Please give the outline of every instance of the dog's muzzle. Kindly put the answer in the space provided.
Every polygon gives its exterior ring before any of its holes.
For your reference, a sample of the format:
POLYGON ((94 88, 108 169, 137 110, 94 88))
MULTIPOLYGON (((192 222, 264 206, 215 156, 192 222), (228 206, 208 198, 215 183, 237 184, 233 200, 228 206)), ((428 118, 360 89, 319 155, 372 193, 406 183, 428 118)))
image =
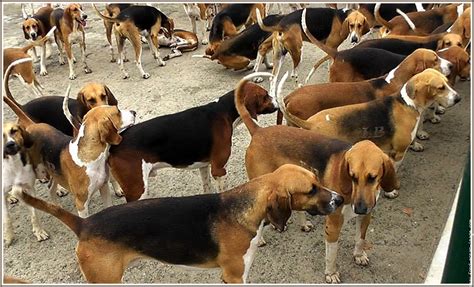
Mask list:
POLYGON ((4 153, 8 155, 15 155, 19 150, 19 146, 13 141, 9 141, 5 143, 4 148, 4 153))

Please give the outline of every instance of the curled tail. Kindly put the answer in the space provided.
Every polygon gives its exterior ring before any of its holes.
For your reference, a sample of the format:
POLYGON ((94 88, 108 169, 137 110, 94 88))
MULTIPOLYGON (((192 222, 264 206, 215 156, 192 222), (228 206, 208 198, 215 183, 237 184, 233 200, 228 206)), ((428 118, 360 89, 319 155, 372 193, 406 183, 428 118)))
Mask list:
POLYGON ((396 9, 396 11, 398 14, 402 16, 409 26, 411 30, 416 31, 416 27, 412 20, 408 17, 408 15, 399 9, 396 9))
POLYGON ((312 35, 307 26, 306 21, 306 14, 307 8, 305 8, 302 13, 301 21, 301 25, 303 30, 305 34, 311 42, 317 46, 332 58, 335 58, 337 53, 337 49, 332 48, 324 44, 318 40, 312 35))
POLYGON ((101 18, 104 20, 109 22, 120 23, 121 21, 115 18, 103 15, 98 9, 95 4, 92 4, 92 5, 96 12, 99 16, 101 18))
POLYGON ((381 3, 377 3, 375 6, 374 11, 375 20, 382 25, 391 30, 392 30, 393 26, 390 22, 382 18, 382 17, 380 14, 380 7, 381 3))
POLYGON ((305 85, 308 82, 316 70, 325 62, 331 59, 331 57, 330 55, 326 55, 317 62, 310 71, 308 75, 305 80, 305 85))
POLYGON ((260 28, 261 29, 266 32, 274 32, 278 30, 274 27, 266 26, 263 22, 259 7, 256 10, 256 14, 257 22, 260 28))
POLYGON ((73 134, 76 135, 77 135, 80 128, 81 123, 72 115, 69 109, 68 104, 71 85, 68 85, 67 91, 63 101, 63 112, 65 116, 73 128, 73 134))
POLYGON ((40 210, 50 214, 54 216, 63 222, 67 226, 79 237, 81 232, 82 228, 83 219, 69 212, 57 205, 49 203, 41 199, 32 196, 22 190, 15 192, 15 195, 21 198, 24 202, 33 207, 40 210))
POLYGON ((286 80, 288 76, 288 72, 286 72, 284 76, 282 78, 279 84, 278 83, 277 95, 276 97, 279 104, 279 108, 280 110, 283 114, 286 120, 299 127, 310 130, 311 129, 311 125, 305 120, 301 119, 294 115, 289 112, 286 108, 281 92, 283 85, 286 80))
MULTIPOLYGON (((257 72, 248 75, 241 79, 237 85, 234 94, 234 99, 236 108, 243 122, 249 131, 251 135, 260 127, 252 118, 248 110, 245 105, 245 98, 244 89, 248 82, 255 77, 261 77, 265 76, 269 77, 273 77, 273 74, 265 72, 257 72)), ((271 96, 271 91, 270 94, 271 96)))
POLYGON ((15 61, 10 64, 5 72, 4 78, 3 80, 5 92, 5 96, 3 96, 3 99, 13 111, 23 122, 27 126, 35 123, 22 109, 22 105, 17 102, 13 97, 9 88, 9 78, 13 68, 17 65, 23 63, 28 62, 33 60, 30 58, 23 58, 15 61))
POLYGON ((36 46, 42 46, 46 42, 52 37, 55 30, 56 30, 56 26, 53 26, 47 34, 43 37, 42 38, 32 42, 26 46, 22 48, 22 51, 25 53, 32 48, 36 46))

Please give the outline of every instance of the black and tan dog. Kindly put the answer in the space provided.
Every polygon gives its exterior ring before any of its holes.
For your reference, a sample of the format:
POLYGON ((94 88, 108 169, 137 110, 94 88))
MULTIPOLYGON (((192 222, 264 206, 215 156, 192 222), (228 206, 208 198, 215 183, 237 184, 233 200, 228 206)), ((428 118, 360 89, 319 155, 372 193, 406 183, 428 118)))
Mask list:
MULTIPOLYGON (((204 192, 211 192, 211 185, 209 171, 210 166, 212 175, 217 181, 219 191, 224 190, 223 178, 226 174, 225 166, 231 154, 233 129, 240 121, 234 102, 234 91, 230 91, 213 102, 173 114, 166 115, 154 118, 131 127, 122 134, 123 139, 120 145, 111 148, 108 162, 113 176, 121 186, 127 201, 132 201, 149 197, 148 188, 149 176, 155 175, 158 169, 169 167, 188 169, 199 169, 203 183, 204 192)), ((271 97, 265 89, 255 84, 249 83, 245 86, 246 105, 255 120, 259 114, 266 114, 275 112, 277 108, 275 99, 271 97)))
POLYGON ((87 218, 81 218, 68 212, 62 208, 31 196, 24 192, 16 192, 25 202, 58 218, 76 234, 79 240, 76 250, 76 254, 81 271, 89 283, 120 283, 126 269, 131 262, 140 258, 156 259, 165 263, 205 268, 222 268, 222 280, 226 283, 245 283, 257 249, 257 244, 266 218, 279 230, 283 231, 292 210, 302 210, 314 215, 326 215, 334 211, 343 201, 341 196, 321 186, 315 175, 306 169, 293 165, 284 165, 272 173, 254 179, 249 182, 222 193, 190 196, 149 199, 111 207, 87 218))
POLYGON ((256 10, 264 11, 264 4, 258 3, 253 4, 230 4, 222 10, 214 17, 209 35, 209 46, 204 53, 209 56, 212 56, 222 42, 227 37, 234 37, 242 26, 249 26, 256 22, 256 10))
MULTIPOLYGON (((257 23, 254 24, 235 36, 224 40, 214 52, 212 56, 206 55, 193 55, 193 57, 201 57, 216 60, 225 67, 229 69, 240 70, 249 67, 250 61, 257 59, 255 65, 255 70, 257 70, 262 61, 262 57, 267 68, 273 68, 266 56, 266 51, 262 52, 259 52, 259 48, 268 46, 263 44, 264 42, 270 40, 271 33, 261 29, 257 23)), ((268 15, 263 21, 266 26, 273 26, 278 24, 283 17, 283 15, 268 15)))
MULTIPOLYGON (((110 3, 105 5, 105 10, 103 11, 105 16, 113 18, 117 17, 120 12, 125 9, 133 5, 134 4, 118 3, 110 3)), ((103 20, 104 25, 106 32, 106 37, 109 44, 109 47, 111 55, 111 62, 115 62, 116 61, 115 57, 114 50, 112 43, 113 22, 103 20)))
MULTIPOLYGON (((315 37, 324 42, 330 47, 336 49, 348 37, 353 44, 359 42, 362 36, 369 31, 368 23, 363 15, 356 10, 350 10, 342 9, 338 10, 329 8, 306 8, 286 15, 276 26, 270 27, 265 26, 261 19, 259 12, 257 14, 257 20, 263 31, 273 32, 272 41, 267 43, 273 47, 273 61, 274 65, 272 73, 278 75, 286 53, 289 53, 293 62, 293 67, 292 76, 297 80, 297 69, 302 57, 302 53, 303 41, 309 41, 302 29, 301 22, 303 11, 307 11, 308 17, 308 28, 315 37)), ((261 49, 261 52, 266 51, 266 49, 261 49)))
POLYGON ((142 35, 146 37, 153 55, 159 65, 164 66, 166 64, 160 56, 158 39, 158 35, 162 32, 168 37, 171 37, 174 29, 174 21, 170 18, 154 7, 150 6, 146 6, 134 5, 129 7, 122 11, 114 18, 103 15, 93 3, 93 6, 99 16, 104 20, 110 22, 115 23, 115 28, 114 32, 116 36, 119 55, 120 53, 120 65, 124 80, 129 77, 124 67, 123 54, 124 43, 127 38, 130 41, 135 51, 135 61, 141 75, 144 79, 148 79, 151 75, 143 70, 141 59, 142 55, 142 48, 141 37, 142 35))
MULTIPOLYGON (((49 30, 50 31, 52 27, 50 23, 50 16, 53 10, 53 9, 49 3, 45 6, 40 8, 37 12, 30 16, 26 12, 22 5, 22 9, 24 20, 22 24, 22 29, 26 40, 36 41, 36 40, 46 36, 49 30)), ((45 66, 46 56, 46 46, 49 45, 50 41, 45 41, 40 47, 41 54, 40 57, 40 75, 47 75, 46 64, 45 66)), ((33 53, 35 62, 37 58, 35 47, 31 50, 33 53)))
MULTIPOLYGON (((365 103, 344 106, 324 110, 305 120, 296 117, 287 111, 284 105, 279 106, 287 120, 296 126, 315 131, 327 136, 353 143, 369 138, 394 160, 397 168, 401 164, 407 149, 415 138, 418 125, 424 110, 435 102, 446 108, 452 106, 461 100, 460 95, 449 86, 447 78, 436 70, 430 68, 414 76, 404 85, 399 93, 365 103)), ((390 193, 385 192, 386 196, 392 198, 398 196, 398 191, 396 190, 390 193)))
POLYGON ((78 43, 80 45, 81 53, 81 60, 85 74, 93 72, 88 66, 86 60, 86 49, 84 28, 86 24, 87 14, 85 14, 80 4, 76 3, 70 3, 65 9, 59 8, 54 9, 50 16, 51 25, 57 26, 55 33, 55 40, 58 47, 59 55, 59 61, 62 66, 64 64, 63 53, 63 45, 65 50, 69 66, 69 79, 73 80, 76 79, 76 75, 74 71, 74 64, 76 60, 72 52, 72 44, 78 43))

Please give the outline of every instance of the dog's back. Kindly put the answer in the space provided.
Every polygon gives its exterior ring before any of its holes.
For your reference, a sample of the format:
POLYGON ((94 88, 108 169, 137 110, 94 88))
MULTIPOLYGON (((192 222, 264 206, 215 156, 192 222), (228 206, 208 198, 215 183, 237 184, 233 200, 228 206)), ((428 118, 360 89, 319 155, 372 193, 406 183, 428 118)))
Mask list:
POLYGON ((167 20, 167 17, 162 12, 155 8, 150 6, 141 6, 137 5, 135 6, 131 6, 127 8, 120 12, 120 14, 115 18, 123 22, 127 21, 131 21, 141 30, 150 30, 152 26, 156 24, 159 18, 163 27, 163 22, 167 20))

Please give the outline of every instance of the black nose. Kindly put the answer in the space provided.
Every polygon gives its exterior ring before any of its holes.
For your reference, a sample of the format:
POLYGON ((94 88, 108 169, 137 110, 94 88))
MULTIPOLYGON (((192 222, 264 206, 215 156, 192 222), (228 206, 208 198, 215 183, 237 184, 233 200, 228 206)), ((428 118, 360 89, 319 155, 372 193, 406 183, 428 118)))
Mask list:
POLYGON ((364 201, 359 201, 355 203, 354 208, 354 212, 357 214, 367 214, 368 209, 364 201))
POLYGON ((85 13, 83 16, 83 19, 87 19, 87 15, 85 13))
POLYGON ((338 195, 337 195, 335 199, 335 202, 336 206, 340 206, 342 203, 343 205, 344 199, 342 196, 338 195))
POLYGON ((455 98, 454 102, 457 103, 461 101, 461 97, 459 97, 458 94, 455 98))
POLYGON ((351 39, 351 43, 357 43, 358 42, 358 38, 355 36, 354 35, 351 39))
POLYGON ((12 141, 10 141, 6 143, 5 146, 6 149, 11 149, 15 147, 16 145, 16 143, 12 141))
POLYGON ((132 110, 130 111, 133 116, 135 117, 136 115, 136 111, 132 110))

